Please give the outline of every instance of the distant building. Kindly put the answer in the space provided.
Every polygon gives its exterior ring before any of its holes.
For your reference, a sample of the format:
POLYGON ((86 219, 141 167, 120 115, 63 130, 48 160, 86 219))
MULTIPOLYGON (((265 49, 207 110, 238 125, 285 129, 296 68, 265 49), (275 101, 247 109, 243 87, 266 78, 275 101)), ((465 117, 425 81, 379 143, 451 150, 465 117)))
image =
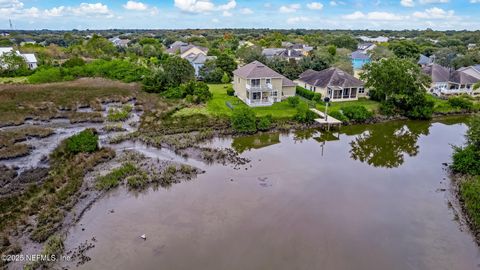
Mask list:
POLYGON ((282 48, 267 48, 262 50, 262 55, 264 55, 267 59, 280 58, 278 59, 289 60, 295 60, 297 61, 303 58, 305 56, 300 51, 292 49, 282 48))
POLYGON ((296 84, 284 76, 271 69, 259 61, 255 61, 241 67, 234 71, 233 86, 236 96, 246 103, 247 105, 252 107, 259 106, 269 106, 288 97, 295 96, 296 90, 296 84))
POLYGON ((373 38, 372 37, 362 36, 357 37, 364 42, 382 43, 388 42, 389 40, 389 38, 387 37, 381 36, 373 38))
MULTIPOLYGON (((17 54, 19 56, 23 57, 23 58, 27 64, 30 69, 36 69, 38 66, 38 61, 35 55, 34 54, 26 53, 28 54, 23 54, 18 51, 16 51, 12 48, 14 47, 0 47, 0 56, 3 56, 4 54, 13 53, 17 54)), ((0 61, 0 66, 4 67, 4 63, 3 65, 0 61)))
POLYGON ((432 83, 429 90, 430 93, 439 96, 458 94, 464 94, 475 95, 480 94, 480 91, 473 91, 473 85, 480 81, 480 72, 477 78, 469 74, 469 72, 474 72, 476 69, 472 67, 473 71, 469 68, 465 68, 457 70, 453 70, 434 63, 429 65, 422 68, 423 72, 431 77, 432 83))
POLYGON ((19 44, 22 46, 29 44, 33 45, 36 44, 36 41, 30 38, 26 38, 19 44))
POLYGON ((467 67, 463 67, 457 70, 463 72, 480 80, 480 64, 478 65, 476 65, 467 67))
POLYGON ((129 46, 127 45, 131 42, 130 41, 129 39, 121 39, 118 37, 113 37, 115 38, 110 38, 109 41, 113 43, 116 47, 125 48, 129 46))
POLYGON ((188 60, 195 70, 195 75, 199 78, 199 72, 207 60, 216 58, 208 56, 208 48, 187 43, 179 41, 176 41, 170 45, 170 47, 166 50, 168 54, 177 55, 184 59, 188 60))
POLYGON ((350 57, 352 61, 352 65, 355 71, 356 70, 361 70, 365 64, 367 64, 371 62, 371 57, 365 52, 361 50, 357 50, 357 51, 351 53, 350 57))
POLYGON ((477 48, 477 44, 471 43, 472 44, 468 44, 467 47, 468 50, 473 50, 477 48))
POLYGON ((370 51, 371 51, 377 47, 377 45, 373 43, 369 42, 365 43, 362 43, 357 46, 358 51, 363 51, 361 52, 366 53, 370 51))
POLYGON ((299 86, 314 92, 319 93, 324 97, 329 97, 333 102, 338 101, 343 101, 356 100, 360 97, 367 97, 367 92, 364 87, 364 82, 345 72, 340 69, 332 67, 321 71, 308 70, 301 74, 295 82, 299 86))
POLYGON ((7 32, 2 32, 1 34, 0 32, 0 36, 6 37, 11 35, 7 32))
POLYGON ((433 55, 429 57, 422 54, 421 54, 419 59, 417 63, 419 65, 423 67, 426 66, 433 64, 435 61, 435 56, 433 56, 433 55))

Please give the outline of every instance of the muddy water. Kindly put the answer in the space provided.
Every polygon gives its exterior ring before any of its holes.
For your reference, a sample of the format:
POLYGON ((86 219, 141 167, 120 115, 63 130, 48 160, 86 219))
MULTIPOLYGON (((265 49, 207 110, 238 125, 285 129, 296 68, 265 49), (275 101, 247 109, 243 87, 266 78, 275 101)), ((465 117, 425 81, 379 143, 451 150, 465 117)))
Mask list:
POLYGON ((449 187, 449 179, 442 163, 450 161, 451 149, 450 144, 462 144, 466 126, 458 121, 432 122, 398 122, 379 125, 348 127, 337 133, 323 134, 317 131, 308 131, 289 134, 278 134, 214 140, 210 144, 216 146, 231 146, 252 160, 252 164, 236 170, 228 166, 215 165, 206 167, 207 172, 193 181, 178 184, 171 188, 137 194, 117 190, 95 204, 83 217, 79 224, 71 230, 66 240, 67 251, 95 237, 95 247, 85 253, 93 259, 78 269, 319 269, 448 269, 465 270, 480 269, 480 251, 470 234, 455 219, 454 211, 448 207, 449 194, 442 189, 449 187), (140 237, 143 233, 148 237, 144 242, 140 237))

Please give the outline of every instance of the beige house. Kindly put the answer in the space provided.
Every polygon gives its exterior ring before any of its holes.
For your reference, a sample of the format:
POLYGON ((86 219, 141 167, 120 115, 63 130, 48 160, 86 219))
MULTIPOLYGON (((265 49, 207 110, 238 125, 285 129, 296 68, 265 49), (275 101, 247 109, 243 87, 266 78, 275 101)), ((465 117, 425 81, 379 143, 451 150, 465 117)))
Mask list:
POLYGON ((296 90, 296 85, 290 80, 258 61, 253 62, 241 67, 234 71, 233 86, 236 96, 246 103, 248 105, 252 107, 257 106, 269 106, 286 98, 291 96, 295 96, 296 90))
POLYGON ((297 85, 306 89, 320 94, 324 97, 330 97, 331 102, 340 101, 349 101, 368 96, 368 91, 365 90, 364 86, 364 82, 345 72, 337 68, 332 67, 321 71, 308 70, 301 74, 295 82, 297 85))

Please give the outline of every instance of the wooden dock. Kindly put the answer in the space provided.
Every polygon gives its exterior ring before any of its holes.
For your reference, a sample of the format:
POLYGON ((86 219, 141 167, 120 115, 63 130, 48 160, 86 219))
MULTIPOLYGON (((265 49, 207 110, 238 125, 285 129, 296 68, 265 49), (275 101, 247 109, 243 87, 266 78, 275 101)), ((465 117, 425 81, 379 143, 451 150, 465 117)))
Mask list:
POLYGON ((313 108, 309 109, 312 111, 321 117, 322 118, 315 119, 315 121, 323 125, 341 125, 342 123, 343 122, 329 115, 326 116, 325 113, 313 108))

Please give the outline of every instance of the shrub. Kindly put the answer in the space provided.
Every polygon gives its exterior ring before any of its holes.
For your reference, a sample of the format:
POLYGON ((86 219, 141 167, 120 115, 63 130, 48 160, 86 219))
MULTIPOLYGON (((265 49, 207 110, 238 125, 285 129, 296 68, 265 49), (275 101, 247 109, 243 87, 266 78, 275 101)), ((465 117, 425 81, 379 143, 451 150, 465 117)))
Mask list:
POLYGON ((258 130, 265 131, 269 130, 271 128, 272 124, 272 116, 270 115, 266 115, 268 116, 261 117, 258 122, 257 125, 258 130))
POLYGON ((339 111, 331 111, 333 112, 328 112, 328 114, 334 118, 343 122, 348 122, 349 119, 341 112, 339 111))
POLYGON ((37 69, 37 71, 33 74, 29 76, 28 81, 31 83, 42 83, 57 82, 62 81, 64 80, 62 72, 60 68, 52 67, 48 68, 45 68, 37 69))
POLYGON ((472 220, 473 226, 476 230, 480 230, 480 177, 474 177, 462 182, 460 185, 460 195, 463 201, 464 201, 465 209, 468 215, 472 220))
POLYGON ((471 145, 464 148, 458 147, 454 147, 452 170, 455 172, 466 174, 475 175, 480 175, 480 151, 476 149, 471 145))
POLYGON ((296 97, 288 97, 287 100, 288 104, 292 107, 297 107, 299 105, 300 101, 299 97, 295 96, 296 97))
POLYGON ((397 113, 396 110, 395 106, 390 102, 382 102, 380 105, 379 110, 382 115, 391 116, 395 115, 397 113))
POLYGON ((312 99, 312 101, 317 102, 317 103, 322 102, 322 95, 319 93, 314 93, 314 95, 312 99))
POLYGON ((364 122, 373 116, 372 112, 368 111, 364 106, 357 105, 355 106, 342 107, 342 111, 345 116, 350 120, 358 122, 364 122))
POLYGON ((123 121, 129 118, 130 113, 132 110, 132 106, 128 105, 125 105, 121 108, 123 109, 117 109, 111 108, 109 109, 107 117, 108 121, 115 122, 123 121))
POLYGON ((82 153, 90 153, 94 152, 98 150, 98 136, 94 129, 86 129, 78 134, 71 137, 66 140, 66 149, 67 153, 73 154, 82 153))
POLYGON ((296 94, 299 96, 301 96, 306 99, 311 100, 315 97, 314 96, 315 92, 311 91, 299 86, 297 86, 296 89, 296 94))
POLYGON ((448 100, 449 105, 455 108, 459 108, 470 111, 473 109, 474 105, 472 101, 462 97, 450 97, 448 100))
POLYGON ((100 190, 107 190, 117 186, 123 181, 123 179, 129 176, 135 175, 138 171, 137 167, 134 165, 130 163, 125 163, 120 167, 116 169, 113 170, 109 173, 104 176, 97 178, 96 184, 96 188, 100 190))
POLYGON ((69 59, 62 64, 63 67, 70 68, 77 66, 84 66, 86 64, 84 60, 82 58, 78 57, 74 57, 69 59))
POLYGON ((227 95, 230 96, 234 96, 235 92, 235 91, 232 87, 228 87, 230 88, 227 88, 227 95))
POLYGON ((225 84, 230 83, 231 80, 229 75, 225 72, 224 72, 223 76, 222 74, 221 82, 225 84))
POLYGON ((295 115, 294 116, 294 120, 295 120, 301 123, 313 123, 317 115, 308 108, 307 104, 302 104, 297 107, 297 111, 295 115))
POLYGON ((252 133, 256 132, 257 128, 256 127, 256 118, 255 113, 251 108, 247 107, 237 107, 233 110, 233 114, 231 118, 231 123, 234 130, 241 133, 252 133))

